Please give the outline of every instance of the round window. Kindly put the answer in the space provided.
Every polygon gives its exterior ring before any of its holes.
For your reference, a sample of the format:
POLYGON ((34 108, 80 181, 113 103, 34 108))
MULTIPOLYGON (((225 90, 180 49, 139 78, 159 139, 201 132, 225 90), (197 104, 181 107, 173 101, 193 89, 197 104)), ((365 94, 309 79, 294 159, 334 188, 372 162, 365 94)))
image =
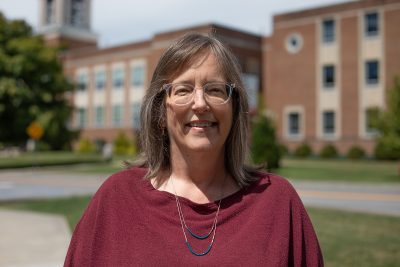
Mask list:
POLYGON ((291 53, 296 53, 300 51, 303 45, 303 39, 300 34, 296 33, 293 33, 288 36, 285 41, 285 46, 288 52, 291 53))

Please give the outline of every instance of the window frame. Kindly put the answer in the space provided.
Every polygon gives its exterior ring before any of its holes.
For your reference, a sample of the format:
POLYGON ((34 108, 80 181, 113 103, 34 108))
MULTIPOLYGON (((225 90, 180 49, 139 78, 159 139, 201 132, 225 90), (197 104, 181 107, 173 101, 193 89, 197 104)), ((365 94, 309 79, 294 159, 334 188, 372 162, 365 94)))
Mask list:
POLYGON ((100 90, 98 91, 105 89, 106 85, 106 72, 103 70, 99 70, 95 72, 95 86, 96 90, 100 90), (102 83, 99 83, 99 78, 102 77, 101 79, 100 79, 102 83), (99 87, 99 85, 100 84, 103 86, 99 87), (98 75, 103 74, 100 76, 98 75))
POLYGON ((77 125, 79 129, 81 129, 86 128, 87 124, 87 109, 84 107, 80 107, 78 108, 78 112, 77 125))
POLYGON ((336 117, 336 112, 332 110, 327 110, 322 112, 322 132, 323 136, 327 136, 330 137, 335 135, 336 133, 336 121, 335 123, 336 117), (332 113, 332 117, 327 120, 328 119, 327 115, 332 113), (330 121, 331 123, 331 125, 327 125, 330 121), (331 127, 326 127, 329 126, 331 127), (327 130, 328 128, 328 132, 327 130))
POLYGON ((144 86, 145 80, 145 71, 144 66, 135 65, 131 67, 131 85, 134 87, 140 87, 144 86), (140 74, 137 74, 138 73, 140 74))
POLYGON ((121 104, 116 104, 112 105, 112 126, 115 127, 121 127, 123 124, 123 105, 121 104), (116 112, 116 110, 118 107, 119 112, 116 112))
POLYGON ((328 19, 324 19, 322 22, 322 43, 327 44, 332 43, 336 41, 336 22, 334 19, 330 18, 328 19), (330 21, 332 23, 329 32, 327 26, 330 21))
POLYGON ((124 68, 120 67, 113 69, 112 74, 112 82, 113 88, 115 88, 119 89, 124 87, 125 83, 125 72, 124 68))
POLYGON ((379 60, 373 59, 369 60, 366 60, 364 65, 365 71, 365 84, 367 84, 369 86, 374 86, 378 84, 379 84, 380 80, 379 73, 380 75, 379 69, 380 67, 379 60), (375 66, 375 71, 372 73, 376 75, 372 75, 375 76, 371 78, 371 71, 374 70, 370 68, 373 66, 375 66))
POLYGON ((301 116, 300 112, 296 111, 291 111, 287 113, 287 135, 290 136, 295 137, 300 135, 301 133, 301 116), (292 124, 293 120, 291 119, 293 118, 292 115, 297 115, 297 125, 295 123, 294 127, 295 126, 294 128, 292 124), (298 130, 295 132, 291 131, 295 128, 297 129, 298 130))
POLYGON ((95 122, 94 120, 95 127, 102 128, 100 127, 104 127, 105 115, 105 107, 101 105, 99 105, 95 107, 95 122), (101 110, 101 117, 100 115, 101 120, 99 120, 99 110, 101 110))
POLYGON ((378 12, 376 11, 371 11, 364 14, 364 35, 367 37, 372 37, 379 36, 380 28, 380 17, 378 12), (377 16, 376 17, 373 21, 375 24, 376 25, 371 25, 371 20, 370 20, 373 15, 377 16), (372 27, 375 29, 371 30, 371 28, 372 27))
POLYGON ((322 87, 325 89, 331 89, 335 87, 336 81, 336 70, 335 65, 331 64, 327 64, 322 66, 322 87), (327 81, 328 77, 328 70, 332 69, 332 82, 329 82, 327 81))

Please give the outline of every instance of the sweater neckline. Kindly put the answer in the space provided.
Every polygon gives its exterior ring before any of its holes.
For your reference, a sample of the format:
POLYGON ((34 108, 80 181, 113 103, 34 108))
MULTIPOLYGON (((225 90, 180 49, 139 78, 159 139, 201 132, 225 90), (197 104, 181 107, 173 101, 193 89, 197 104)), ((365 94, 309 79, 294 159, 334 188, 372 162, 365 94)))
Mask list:
MULTIPOLYGON (((246 194, 247 190, 248 190, 252 187, 257 185, 261 179, 257 180, 259 181, 253 183, 246 187, 241 188, 235 192, 222 198, 222 202, 221 207, 229 205, 246 194)), ((211 202, 205 203, 198 203, 194 202, 187 198, 179 196, 180 202, 194 209, 213 209, 213 210, 218 208, 219 199, 211 202)), ((175 195, 167 191, 162 191, 155 188, 149 180, 145 180, 145 185, 148 190, 151 194, 170 199, 175 201, 175 195)))

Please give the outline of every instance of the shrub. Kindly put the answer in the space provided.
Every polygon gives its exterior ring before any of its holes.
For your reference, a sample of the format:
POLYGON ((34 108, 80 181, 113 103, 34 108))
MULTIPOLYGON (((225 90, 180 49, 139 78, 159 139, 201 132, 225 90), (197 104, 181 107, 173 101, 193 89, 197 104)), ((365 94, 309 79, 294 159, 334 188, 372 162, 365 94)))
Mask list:
POLYGON ((280 152, 282 156, 290 155, 290 152, 288 148, 286 148, 288 147, 282 144, 279 145, 280 149, 280 152))
POLYGON ((355 145, 351 147, 347 153, 347 158, 352 159, 360 159, 364 157, 365 157, 365 151, 360 147, 355 145))
POLYGON ((330 144, 326 144, 322 149, 320 153, 320 157, 325 158, 334 158, 338 156, 338 154, 337 150, 334 145, 330 144))
POLYGON ((300 145, 295 149, 294 154, 295 157, 305 158, 311 156, 312 152, 312 150, 310 146, 308 144, 304 143, 300 145))
POLYGON ((280 145, 278 144, 275 132, 272 121, 268 117, 261 115, 257 115, 252 121, 252 136, 251 153, 252 159, 255 164, 265 164, 268 170, 279 168, 280 165, 281 153, 280 145))
POLYGON ((81 139, 78 144, 77 151, 81 153, 92 153, 96 151, 96 147, 94 143, 88 139, 81 139))
POLYGON ((133 141, 132 141, 122 132, 120 132, 117 137, 114 141, 114 145, 113 150, 114 154, 119 155, 135 155, 137 151, 136 150, 136 146, 133 141))
POLYGON ((374 150, 374 154, 377 159, 384 160, 396 160, 400 159, 400 141, 397 137, 388 135, 384 138, 379 139, 376 145, 374 150))

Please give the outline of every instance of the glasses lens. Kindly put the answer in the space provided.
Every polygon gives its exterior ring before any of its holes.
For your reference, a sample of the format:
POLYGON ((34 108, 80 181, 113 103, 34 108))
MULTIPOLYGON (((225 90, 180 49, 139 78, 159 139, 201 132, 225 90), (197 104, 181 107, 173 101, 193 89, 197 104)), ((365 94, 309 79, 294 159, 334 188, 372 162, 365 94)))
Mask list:
POLYGON ((216 104, 222 104, 228 101, 229 98, 231 93, 231 89, 230 85, 223 83, 209 83, 204 86, 204 92, 206 99, 209 103, 216 104))
POLYGON ((186 104, 190 102, 193 96, 194 91, 194 87, 192 85, 186 84, 173 84, 170 90, 170 96, 173 103, 181 105, 186 104))
MULTIPOLYGON (((229 99, 231 95, 232 91, 232 87, 230 85, 223 83, 209 83, 204 85, 203 89, 204 97, 209 104, 222 104, 226 103, 229 99)), ((190 103, 193 99, 194 94, 195 90, 194 86, 189 84, 170 84, 165 89, 169 90, 169 97, 171 98, 172 102, 178 105, 185 105, 190 103)))

